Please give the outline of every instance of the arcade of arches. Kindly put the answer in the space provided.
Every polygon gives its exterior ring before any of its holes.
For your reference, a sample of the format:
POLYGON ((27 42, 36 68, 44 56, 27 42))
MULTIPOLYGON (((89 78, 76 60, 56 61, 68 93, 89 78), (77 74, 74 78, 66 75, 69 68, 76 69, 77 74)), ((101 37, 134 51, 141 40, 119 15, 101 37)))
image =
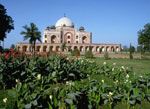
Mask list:
MULTIPOLYGON (((120 50, 120 46, 114 44, 113 46, 112 44, 108 45, 110 44, 104 45, 88 44, 66 44, 65 50, 63 51, 68 52, 71 50, 78 49, 81 53, 87 51, 91 49, 93 53, 102 53, 106 51, 109 52, 119 52, 120 50)), ((36 44, 35 50, 37 51, 35 52, 52 52, 50 51, 60 52, 62 51, 61 48, 62 45, 58 44, 36 44)), ((20 46, 18 46, 18 50, 24 52, 31 52, 32 50, 32 48, 30 44, 27 44, 23 43, 25 44, 20 44, 20 46)))

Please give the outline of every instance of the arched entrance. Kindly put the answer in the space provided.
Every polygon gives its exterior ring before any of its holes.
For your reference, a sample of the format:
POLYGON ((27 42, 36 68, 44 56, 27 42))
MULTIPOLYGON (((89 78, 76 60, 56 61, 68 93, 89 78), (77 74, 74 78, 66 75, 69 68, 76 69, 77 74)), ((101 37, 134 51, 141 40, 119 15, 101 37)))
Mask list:
POLYGON ((53 35, 51 37, 51 43, 56 43, 56 37, 57 36, 53 35))
POLYGON ((114 51, 114 47, 112 45, 111 50, 113 53, 114 51))
POLYGON ((58 46, 56 46, 56 52, 60 51, 60 47, 58 46))
POLYGON ((82 43, 87 43, 87 38, 88 37, 84 36, 82 38, 82 43))
POLYGON ((27 50, 27 46, 23 46, 22 50, 24 51, 22 52, 26 52, 27 50))
POLYGON ((40 46, 37 46, 36 49, 37 52, 40 52, 40 46))
POLYGON ((83 46, 80 46, 80 52, 81 52, 85 51, 83 50, 83 46))
POLYGON ((65 41, 67 43, 73 43, 73 38, 72 35, 73 37, 72 33, 68 32, 64 35, 65 41))
POLYGON ((106 49, 107 52, 109 52, 109 46, 107 46, 106 49))
POLYGON ((50 51, 53 51, 53 46, 50 46, 50 51))
POLYGON ((47 46, 43 46, 43 52, 46 52, 47 46))
POLYGON ((99 52, 99 47, 97 45, 96 50, 96 52, 99 52))
POLYGON ((119 52, 119 47, 117 45, 116 50, 116 52, 119 52))
POLYGON ((101 52, 105 52, 105 49, 103 45, 100 50, 101 52))

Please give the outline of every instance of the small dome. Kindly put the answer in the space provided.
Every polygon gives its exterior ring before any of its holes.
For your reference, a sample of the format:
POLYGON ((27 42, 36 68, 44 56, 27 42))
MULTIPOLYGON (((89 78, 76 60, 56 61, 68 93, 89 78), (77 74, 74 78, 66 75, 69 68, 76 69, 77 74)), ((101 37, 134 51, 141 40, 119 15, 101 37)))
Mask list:
POLYGON ((63 17, 61 18, 56 22, 55 27, 60 27, 64 26, 69 27, 74 27, 74 25, 72 21, 68 18, 67 17, 63 17))
POLYGON ((79 29, 79 31, 84 31, 85 29, 82 25, 79 29))

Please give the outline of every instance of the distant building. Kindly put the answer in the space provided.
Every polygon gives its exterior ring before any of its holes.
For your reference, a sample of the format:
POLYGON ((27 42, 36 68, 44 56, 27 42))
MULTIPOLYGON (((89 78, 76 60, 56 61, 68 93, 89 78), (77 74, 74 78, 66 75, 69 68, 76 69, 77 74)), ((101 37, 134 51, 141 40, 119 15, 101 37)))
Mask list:
MULTIPOLYGON (((99 44, 93 43, 92 42, 92 33, 90 32, 85 31, 85 28, 81 26, 79 29, 74 28, 74 23, 67 17, 65 16, 61 18, 56 22, 55 26, 47 27, 44 31, 43 42, 41 43, 37 43, 35 48, 36 52, 48 52, 53 51, 58 52, 62 51, 61 48, 62 44, 66 43, 66 47, 65 52, 71 51, 72 50, 77 49, 82 53, 91 49, 94 54, 99 53, 107 51, 108 52, 119 52, 121 49, 121 45, 119 44, 106 44, 97 43, 99 44)), ((32 48, 31 44, 27 43, 23 43, 21 42, 17 44, 17 47, 19 51, 27 53, 27 52, 31 52, 32 48)))

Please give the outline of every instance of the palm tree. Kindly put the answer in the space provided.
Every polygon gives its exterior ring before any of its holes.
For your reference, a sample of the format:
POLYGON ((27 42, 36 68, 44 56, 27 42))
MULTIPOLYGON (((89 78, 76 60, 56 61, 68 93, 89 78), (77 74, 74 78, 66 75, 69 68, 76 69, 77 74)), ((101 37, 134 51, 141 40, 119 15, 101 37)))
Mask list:
POLYGON ((26 25, 22 27, 26 30, 24 31, 23 31, 19 34, 24 35, 24 40, 25 40, 29 39, 29 43, 32 45, 33 49, 33 53, 35 56, 35 45, 37 40, 41 42, 41 33, 38 29, 36 25, 34 23, 30 23, 30 26, 26 25))

